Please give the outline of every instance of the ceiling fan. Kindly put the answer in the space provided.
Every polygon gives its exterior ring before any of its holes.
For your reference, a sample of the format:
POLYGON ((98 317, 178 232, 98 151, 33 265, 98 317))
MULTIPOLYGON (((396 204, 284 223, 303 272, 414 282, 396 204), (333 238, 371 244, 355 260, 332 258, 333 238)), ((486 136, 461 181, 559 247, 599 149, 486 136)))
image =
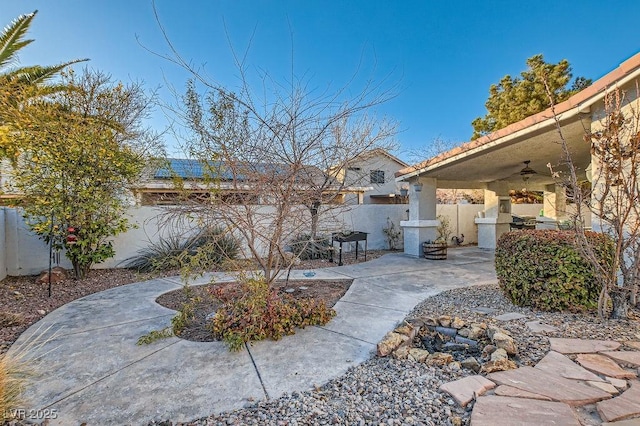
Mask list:
POLYGON ((537 174, 537 172, 529 166, 529 165, 531 161, 527 160, 523 162, 525 166, 520 172, 520 175, 525 182, 527 182, 531 176, 532 175, 537 174))

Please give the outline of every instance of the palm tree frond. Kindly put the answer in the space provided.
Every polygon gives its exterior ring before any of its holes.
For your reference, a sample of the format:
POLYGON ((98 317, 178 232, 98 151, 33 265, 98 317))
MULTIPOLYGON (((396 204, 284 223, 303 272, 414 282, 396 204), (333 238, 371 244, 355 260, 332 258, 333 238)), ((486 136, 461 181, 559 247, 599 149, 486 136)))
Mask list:
POLYGON ((15 56, 18 51, 33 41, 34 40, 23 40, 33 19, 37 13, 37 9, 33 13, 22 15, 15 19, 7 26, 3 30, 0 34, 0 67, 4 67, 15 61, 15 56))
POLYGON ((73 64, 81 62, 88 61, 88 59, 79 59, 52 66, 32 66, 19 68, 11 71, 7 76, 10 81, 21 84, 34 85, 42 84, 59 73, 63 69, 73 64))

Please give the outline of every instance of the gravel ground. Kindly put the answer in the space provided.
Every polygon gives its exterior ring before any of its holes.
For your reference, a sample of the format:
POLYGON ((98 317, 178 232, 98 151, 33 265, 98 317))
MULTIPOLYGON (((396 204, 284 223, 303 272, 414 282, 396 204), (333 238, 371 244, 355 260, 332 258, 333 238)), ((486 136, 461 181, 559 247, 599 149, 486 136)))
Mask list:
MULTIPOLYGON (((453 371, 446 367, 433 367, 407 360, 402 361, 389 358, 374 358, 349 370, 346 374, 314 390, 286 395, 280 398, 252 405, 243 409, 212 416, 188 424, 193 425, 320 425, 330 424, 365 425, 371 424, 382 425, 404 424, 427 425, 468 425, 472 404, 465 409, 458 407, 449 395, 438 391, 439 385, 474 373, 468 370, 453 371)), ((536 320, 555 326, 560 330, 548 335, 554 337, 594 338, 600 339, 640 340, 640 324, 639 320, 619 321, 603 321, 591 314, 555 313, 535 312, 529 309, 516 307, 503 297, 496 284, 448 291, 423 301, 406 319, 446 314, 459 317, 466 321, 498 324, 512 334, 518 344, 520 356, 517 362, 521 365, 533 365, 549 351, 548 338, 528 332, 525 322, 536 320), (499 322, 491 317, 507 312, 519 312, 527 315, 527 319, 499 322), (496 312, 486 316, 472 311, 477 307, 494 308, 496 312)), ((164 425, 173 424, 168 420, 164 425)))

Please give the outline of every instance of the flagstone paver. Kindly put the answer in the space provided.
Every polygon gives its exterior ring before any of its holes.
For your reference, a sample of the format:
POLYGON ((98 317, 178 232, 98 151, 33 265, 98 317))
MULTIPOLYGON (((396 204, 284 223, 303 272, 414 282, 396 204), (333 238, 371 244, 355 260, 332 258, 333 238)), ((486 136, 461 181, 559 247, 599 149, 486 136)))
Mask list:
POLYGON ((551 346, 551 350, 564 354, 577 354, 596 353, 604 351, 612 351, 617 349, 622 345, 618 342, 599 340, 565 338, 564 338, 548 338, 551 346))
POLYGON ((548 324, 542 323, 541 321, 537 320, 535 321, 530 321, 525 323, 528 329, 533 332, 536 333, 541 334, 549 332, 553 332, 558 331, 557 327, 552 326, 548 324))
POLYGON ((606 380, 617 388, 620 389, 626 389, 628 385, 627 380, 623 379, 619 379, 607 376, 604 376, 606 380))
POLYGON ((578 363, 587 369, 600 374, 621 379, 632 379, 636 377, 635 373, 622 368, 614 361, 610 358, 603 355, 590 353, 592 354, 579 354, 576 359, 578 363))
POLYGON ((505 322, 519 319, 526 318, 526 315, 514 312, 511 312, 496 316, 495 315, 494 319, 505 322))
POLYGON ((619 396, 607 401, 598 402, 596 405, 597 410, 603 420, 609 422, 626 419, 633 417, 640 416, 640 382, 634 380, 630 382, 630 388, 624 392, 619 396))
POLYGON ((500 396, 512 397, 533 399, 551 401, 551 398, 546 396, 537 394, 519 389, 512 386, 506 385, 501 385, 494 389, 494 394, 500 396))
POLYGON ((602 423, 602 426, 640 426, 640 418, 632 418, 634 419, 623 420, 615 422, 606 422, 602 423))
POLYGON ((473 375, 441 385, 439 389, 450 394, 460 406, 464 407, 476 397, 476 396, 484 394, 488 390, 493 389, 496 385, 495 383, 479 375, 473 375))
POLYGON ((613 395, 618 395, 620 392, 618 388, 609 383, 597 381, 586 381, 587 384, 596 388, 600 389, 613 395))
POLYGON ((627 341, 629 342, 625 342, 624 345, 630 348, 635 349, 640 351, 640 341, 627 341))
POLYGON ((568 379, 579 380, 586 380, 600 382, 604 382, 604 380, 597 375, 576 364, 567 357, 555 351, 550 351, 543 359, 539 361, 535 368, 552 374, 561 376, 568 379))
POLYGON ((626 364, 635 367, 640 367, 640 351, 607 351, 601 353, 611 358, 620 363, 626 364))
POLYGON ((509 385, 530 392, 546 396, 555 401, 563 402, 573 406, 583 405, 597 402, 601 400, 611 398, 610 394, 606 392, 576 381, 568 379, 531 367, 525 366, 514 370, 492 373, 487 376, 490 380, 502 385, 509 385))
POLYGON ((580 423, 570 407, 563 403, 557 402, 499 396, 482 396, 476 402, 471 417, 471 426, 533 426, 548 425, 579 426, 580 423))

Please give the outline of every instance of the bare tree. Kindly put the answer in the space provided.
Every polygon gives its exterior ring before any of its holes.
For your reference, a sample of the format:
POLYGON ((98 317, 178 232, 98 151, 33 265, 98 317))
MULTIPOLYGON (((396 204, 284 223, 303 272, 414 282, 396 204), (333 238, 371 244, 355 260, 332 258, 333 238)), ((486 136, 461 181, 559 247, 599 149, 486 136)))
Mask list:
POLYGON ((239 87, 232 91, 206 77, 180 56, 164 34, 172 54, 166 58, 188 71, 193 77, 182 100, 182 107, 176 110, 186 127, 185 149, 190 157, 198 161, 202 168, 200 190, 205 189, 202 198, 176 207, 174 213, 196 217, 201 221, 223 223, 246 244, 245 249, 258 263, 268 283, 272 282, 283 268, 290 267, 295 260, 287 251, 287 244, 300 233, 309 232, 312 243, 317 233, 320 213, 336 208, 344 208, 339 202, 346 184, 337 177, 358 155, 377 148, 392 149, 396 126, 392 121, 372 115, 374 108, 390 99, 393 95, 380 84, 367 83, 353 95, 354 88, 349 84, 332 92, 326 91, 318 93, 308 87, 307 82, 292 75, 289 82, 281 84, 262 73, 260 93, 270 95, 257 95, 249 81, 246 64, 235 55, 237 70, 240 80, 239 87))
MULTIPOLYGON (((604 114, 585 135, 585 142, 590 144, 592 161, 591 191, 585 190, 585 185, 578 177, 578 172, 572 160, 567 142, 563 135, 557 115, 553 111, 564 154, 560 166, 563 170, 549 166, 553 175, 566 189, 570 200, 577 206, 573 217, 578 245, 582 253, 596 271, 596 276, 601 286, 601 291, 597 310, 601 317, 607 316, 607 300, 612 302, 611 317, 619 319, 627 318, 629 303, 636 304, 640 274, 640 185, 638 178, 640 167, 640 111, 637 99, 627 99, 626 94, 621 88, 615 88, 604 95, 604 114), (610 259, 604 259, 600 243, 588 237, 585 231, 583 218, 585 213, 592 214, 592 221, 598 225, 599 230, 614 244, 610 259)), ((637 82, 634 93, 638 93, 637 82)))

